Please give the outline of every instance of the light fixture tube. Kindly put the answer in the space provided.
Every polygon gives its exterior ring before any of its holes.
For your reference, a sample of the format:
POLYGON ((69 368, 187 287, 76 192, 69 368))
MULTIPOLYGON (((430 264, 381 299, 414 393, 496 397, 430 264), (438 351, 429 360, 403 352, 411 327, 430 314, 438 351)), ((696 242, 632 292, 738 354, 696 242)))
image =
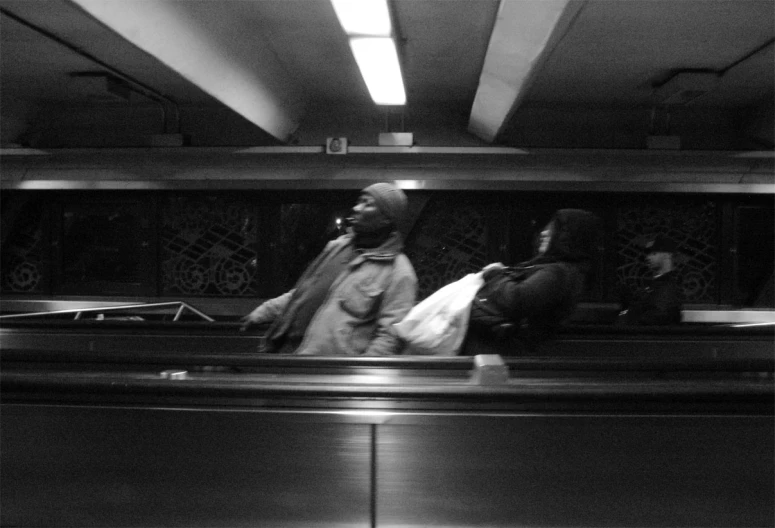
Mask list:
POLYGON ((333 6, 337 16, 346 34, 351 37, 360 36, 391 37, 391 23, 387 4, 387 0, 331 0, 333 6))
POLYGON ((378 105, 406 105, 406 97, 395 42, 392 37, 392 28, 387 0, 330 0, 343 29, 350 39, 350 44, 352 51, 373 101, 378 105))
POLYGON ((402 105, 406 104, 406 99, 396 47, 392 38, 351 38, 350 43, 352 51, 373 101, 378 105, 402 105))

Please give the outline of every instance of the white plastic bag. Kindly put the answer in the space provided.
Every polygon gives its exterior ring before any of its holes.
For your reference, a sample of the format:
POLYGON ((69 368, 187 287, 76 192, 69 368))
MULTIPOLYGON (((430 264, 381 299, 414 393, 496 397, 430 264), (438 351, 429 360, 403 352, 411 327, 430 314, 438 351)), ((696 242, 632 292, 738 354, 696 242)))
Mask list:
POLYGON ((475 295, 484 283, 483 272, 469 274, 457 281, 444 286, 413 307, 402 321, 393 325, 395 332, 407 345, 406 354, 449 356, 457 355, 467 332, 471 306, 475 295))

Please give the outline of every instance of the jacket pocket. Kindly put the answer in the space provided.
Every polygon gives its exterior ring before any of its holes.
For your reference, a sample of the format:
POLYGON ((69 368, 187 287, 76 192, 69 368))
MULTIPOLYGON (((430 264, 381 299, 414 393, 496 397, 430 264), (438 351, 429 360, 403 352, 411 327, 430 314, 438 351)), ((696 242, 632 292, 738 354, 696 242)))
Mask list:
POLYGON ((372 282, 365 283, 355 283, 344 291, 340 299, 340 305, 347 313, 361 319, 365 319, 374 312, 378 307, 385 289, 380 287, 372 282))

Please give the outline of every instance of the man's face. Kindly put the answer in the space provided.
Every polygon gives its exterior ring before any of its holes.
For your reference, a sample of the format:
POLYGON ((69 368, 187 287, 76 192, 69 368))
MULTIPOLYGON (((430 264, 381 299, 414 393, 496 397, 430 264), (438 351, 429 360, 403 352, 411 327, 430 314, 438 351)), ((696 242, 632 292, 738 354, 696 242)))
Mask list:
POLYGON ((361 194, 356 204, 353 208, 353 214, 351 218, 351 223, 353 230, 357 233, 361 233, 372 232, 389 224, 390 220, 383 214, 377 206, 373 197, 367 194, 361 194))
POLYGON ((669 256, 669 253, 665 252, 649 252, 646 256, 647 263, 652 269, 657 270, 661 269, 664 263, 669 256))

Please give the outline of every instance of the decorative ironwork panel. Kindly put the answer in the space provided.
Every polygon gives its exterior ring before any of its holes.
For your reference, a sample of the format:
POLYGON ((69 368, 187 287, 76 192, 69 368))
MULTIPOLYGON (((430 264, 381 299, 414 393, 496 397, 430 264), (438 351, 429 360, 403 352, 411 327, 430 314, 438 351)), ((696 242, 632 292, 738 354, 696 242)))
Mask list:
POLYGON ((674 261, 682 284, 685 303, 718 302, 718 262, 717 221, 718 209, 714 202, 693 202, 678 200, 663 200, 660 204, 638 205, 617 209, 616 244, 619 262, 616 271, 618 282, 633 290, 645 288, 652 274, 645 261, 644 244, 658 234, 664 235, 675 241, 679 247, 674 261))
POLYGON ((251 296, 257 293, 256 278, 257 258, 257 222, 254 208, 247 201, 222 197, 172 197, 167 200, 163 209, 161 244, 163 278, 162 287, 164 294, 218 295, 223 296, 251 296))
POLYGON ((47 242, 44 209, 41 201, 37 201, 14 214, 12 220, 13 226, 4 225, 3 229, 7 230, 2 250, 2 263, 0 274, 0 289, 5 292, 39 293, 45 289, 45 267, 47 242))
POLYGON ((346 232, 345 218, 351 209, 351 204, 337 203, 283 203, 281 209, 280 240, 278 254, 278 282, 282 284, 284 290, 291 288, 296 282, 309 264, 316 258, 327 242, 336 238, 346 232))
POLYGON ((415 225, 412 235, 407 242, 406 253, 415 268, 419 283, 418 300, 423 299, 441 287, 460 278, 469 273, 478 271, 488 263, 487 241, 488 231, 486 219, 483 208, 443 199, 429 202, 425 210, 415 225))

